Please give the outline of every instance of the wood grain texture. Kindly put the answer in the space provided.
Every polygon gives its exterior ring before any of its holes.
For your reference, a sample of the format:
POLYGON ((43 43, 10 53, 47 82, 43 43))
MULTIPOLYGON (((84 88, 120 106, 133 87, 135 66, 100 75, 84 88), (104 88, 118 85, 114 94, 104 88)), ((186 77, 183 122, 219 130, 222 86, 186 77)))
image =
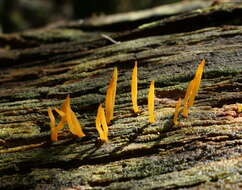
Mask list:
MULTIPOLYGON (((80 41, 76 40, 78 29, 71 29, 76 32, 66 41, 52 41, 54 33, 44 30, 35 36, 40 36, 39 41, 32 37, 22 43, 17 39, 16 46, 12 46, 12 40, 8 41, 10 48, 1 49, 0 56, 0 189, 64 189, 68 187, 74 189, 190 189, 240 189, 242 184, 242 159, 241 155, 242 133, 242 115, 237 110, 236 103, 242 103, 242 27, 238 16, 242 11, 242 4, 224 4, 182 15, 178 15, 160 20, 155 24, 111 35, 116 40, 120 40, 119 44, 113 44, 106 39, 100 38, 97 33, 87 40, 80 41), (47 108, 61 105, 68 93, 71 97, 71 107, 84 127, 85 138, 74 138, 66 127, 56 143, 50 143, 50 129, 47 108), (98 105, 104 102, 106 90, 115 66, 119 71, 114 119, 109 129, 109 143, 102 144, 97 140, 98 134, 95 127, 95 121, 98 105), (188 119, 179 118, 179 125, 173 126, 172 119, 178 97, 184 97, 188 83, 194 76, 195 71, 202 57, 206 62, 200 88, 194 106, 190 108, 188 119), (139 61, 138 76, 138 102, 141 113, 133 115, 130 90, 131 73, 135 59, 139 61), (155 104, 156 122, 150 126, 148 121, 147 102, 149 80, 155 80, 155 104), (230 22, 226 19, 219 21, 222 15, 230 16, 230 22), (46 34, 48 43, 44 43, 42 36, 46 34), (204 19, 208 19, 210 23, 200 23, 204 19), (184 23, 180 29, 179 22, 184 23), (170 28, 163 30, 165 26, 170 28)), ((58 29, 58 33, 63 34, 69 29, 58 29)), ((15 37, 24 35, 15 33, 15 37)))

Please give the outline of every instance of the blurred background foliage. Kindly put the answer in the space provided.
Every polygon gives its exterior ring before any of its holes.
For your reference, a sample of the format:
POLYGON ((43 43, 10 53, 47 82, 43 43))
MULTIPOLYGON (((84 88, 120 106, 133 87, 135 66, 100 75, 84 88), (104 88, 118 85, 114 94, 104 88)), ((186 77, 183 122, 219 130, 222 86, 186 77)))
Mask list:
POLYGON ((101 15, 106 14, 110 14, 150 8, 156 6, 171 3, 177 2, 180 0, 0 0, 0 32, 4 33, 8 33, 20 31, 31 28, 35 28, 43 26, 49 23, 56 22, 60 22, 73 19, 78 19, 101 15))

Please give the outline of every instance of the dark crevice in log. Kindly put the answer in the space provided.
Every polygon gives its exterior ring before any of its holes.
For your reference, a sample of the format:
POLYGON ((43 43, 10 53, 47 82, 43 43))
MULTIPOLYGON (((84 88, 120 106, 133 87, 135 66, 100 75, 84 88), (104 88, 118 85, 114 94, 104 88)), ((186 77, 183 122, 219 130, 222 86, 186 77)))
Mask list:
POLYGON ((133 12, 124 13, 111 15, 103 16, 96 18, 95 17, 82 20, 76 22, 66 23, 56 27, 65 28, 75 28, 92 31, 94 30, 99 31, 97 30, 106 31, 114 31, 118 32, 119 31, 130 30, 142 24, 147 23, 174 15, 175 15, 190 11, 194 9, 204 8, 209 6, 212 4, 208 1, 201 1, 197 0, 199 1, 194 1, 178 3, 175 3, 168 5, 156 7, 150 9, 133 12))
POLYGON ((221 9, 217 8, 212 8, 208 11, 204 11, 204 13, 197 15, 195 14, 197 13, 192 13, 181 15, 179 15, 179 18, 175 17, 176 16, 169 18, 163 20, 143 29, 137 29, 133 31, 116 38, 113 39, 117 40, 121 40, 119 41, 134 39, 138 37, 140 38, 142 37, 168 34, 177 33, 187 32, 196 30, 207 27, 212 27, 224 25, 241 25, 241 22, 237 19, 242 13, 242 11, 240 7, 232 7, 226 10, 226 6, 224 6, 225 8, 224 10, 223 5, 221 9), (195 26, 194 23, 198 23, 195 26))

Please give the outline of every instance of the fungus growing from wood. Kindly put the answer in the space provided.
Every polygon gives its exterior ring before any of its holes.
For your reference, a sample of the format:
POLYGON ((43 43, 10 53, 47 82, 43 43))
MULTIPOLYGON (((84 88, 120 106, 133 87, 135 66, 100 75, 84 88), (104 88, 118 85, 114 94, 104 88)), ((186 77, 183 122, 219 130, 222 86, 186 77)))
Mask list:
POLYGON ((154 99, 155 93, 154 80, 152 80, 150 84, 150 86, 148 96, 148 105, 149 119, 149 123, 153 123, 155 122, 154 109, 154 99))
POLYGON ((178 125, 178 118, 180 110, 181 104, 181 98, 179 98, 176 104, 175 111, 174 115, 173 120, 174 125, 178 125))
POLYGON ((202 76, 203 70, 205 63, 205 59, 203 59, 199 65, 195 75, 194 81, 194 85, 193 88, 192 93, 189 99, 189 107, 190 107, 194 104, 195 96, 197 95, 200 85, 202 76))
POLYGON ((137 61, 135 61, 135 63, 134 68, 132 73, 131 88, 131 96, 133 107, 134 112, 137 113, 139 112, 139 109, 137 103, 137 96, 138 92, 137 81, 137 61))
POLYGON ((203 59, 199 65, 194 78, 189 84, 188 86, 184 100, 184 108, 182 113, 183 117, 187 117, 188 115, 188 110, 194 103, 195 97, 197 94, 200 86, 203 70, 205 64, 205 60, 203 59))
POLYGON ((105 116, 104 108, 103 110, 102 105, 101 103, 98 108, 96 119, 96 128, 99 134, 100 138, 101 141, 103 142, 107 142, 108 140, 108 128, 105 116))
POLYGON ((106 118, 108 124, 110 124, 112 119, 113 119, 114 107, 115 103, 116 91, 117 84, 118 74, 117 68, 115 66, 113 73, 112 78, 108 87, 106 94, 105 104, 106 118))
POLYGON ((72 110, 70 106, 70 96, 68 95, 65 101, 62 105, 60 110, 56 108, 54 108, 57 113, 61 116, 61 120, 57 126, 55 128, 55 119, 53 114, 51 108, 48 108, 48 113, 51 123, 50 121, 51 129, 51 140, 53 141, 57 141, 58 133, 58 131, 62 129, 67 122, 69 129, 71 133, 79 137, 81 137, 85 136, 85 135, 82 130, 81 126, 75 114, 72 110))
POLYGON ((78 137, 82 137, 85 136, 85 135, 82 130, 82 128, 75 114, 72 110, 70 106, 70 96, 68 95, 65 102, 62 107, 62 110, 65 114, 66 119, 69 129, 71 133, 78 136, 78 137))

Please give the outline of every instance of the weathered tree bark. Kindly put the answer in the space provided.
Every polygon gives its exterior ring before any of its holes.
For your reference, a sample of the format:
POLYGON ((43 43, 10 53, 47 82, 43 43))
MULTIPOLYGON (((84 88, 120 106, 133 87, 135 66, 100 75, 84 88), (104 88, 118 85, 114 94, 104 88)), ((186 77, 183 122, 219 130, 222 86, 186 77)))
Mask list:
POLYGON ((236 103, 242 103, 242 29, 240 17, 242 12, 242 4, 224 4, 218 6, 171 17, 138 28, 128 32, 112 33, 104 33, 120 43, 112 44, 111 40, 100 36, 101 33, 84 33, 77 29, 53 28, 1 36, 0 41, 6 47, 0 51, 0 184, 0 189, 64 189, 68 187, 75 189, 221 189, 240 189, 242 184, 242 159, 241 155, 242 133, 242 114, 238 112, 236 103), (86 137, 79 139, 70 135, 67 128, 60 133, 59 142, 50 143, 50 132, 47 106, 60 107, 68 93, 71 97, 71 105, 83 126, 86 137), (114 120, 110 127, 109 143, 100 144, 95 126, 96 111, 99 103, 104 103, 106 88, 116 65, 119 72, 114 120), (205 69, 199 93, 187 119, 180 117, 178 127, 172 124, 175 103, 179 97, 184 97, 187 85, 192 78, 199 62, 202 58, 206 59, 205 69), (137 115, 133 114, 130 95, 130 81, 134 60, 138 60, 138 77, 139 97, 138 101, 141 113, 137 115), (150 80, 155 80, 155 105, 156 121, 153 125, 148 124, 147 107, 147 97, 150 80))

